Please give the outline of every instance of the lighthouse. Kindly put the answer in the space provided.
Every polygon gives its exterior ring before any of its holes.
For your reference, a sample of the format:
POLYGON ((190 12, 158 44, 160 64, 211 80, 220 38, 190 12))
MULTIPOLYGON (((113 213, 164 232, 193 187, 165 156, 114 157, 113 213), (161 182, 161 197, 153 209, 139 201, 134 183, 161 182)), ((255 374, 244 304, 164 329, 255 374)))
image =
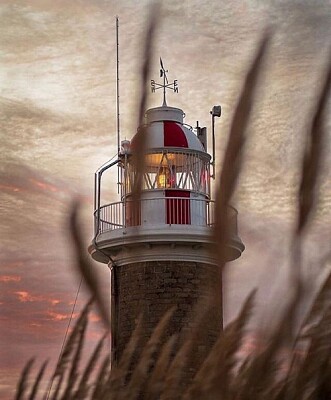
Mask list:
MULTIPOLYGON (((161 63, 162 85, 152 81, 152 91, 163 89, 163 106, 148 109, 145 114, 145 120, 131 140, 122 141, 117 159, 101 167, 95 174, 95 236, 88 250, 95 261, 110 265, 112 280, 112 332, 115 361, 120 358, 134 330, 138 317, 142 315, 142 341, 146 342, 164 313, 172 307, 175 309, 167 331, 167 336, 191 329, 197 304, 211 295, 215 297, 213 309, 209 311, 200 341, 196 347, 195 362, 190 369, 193 374, 213 346, 222 328, 222 282, 212 234, 214 222, 214 201, 211 195, 211 170, 214 160, 208 152, 206 128, 193 128, 184 122, 185 113, 182 109, 168 106, 166 100, 166 90, 178 91, 177 80, 169 85, 165 69, 161 63), (117 202, 108 203, 102 200, 104 174, 115 173, 118 166, 121 192, 117 202), (145 141, 144 154, 144 167, 141 179, 141 188, 139 198, 134 195, 134 188, 138 178, 138 170, 134 157, 137 150, 137 139, 140 129, 144 129, 145 141)), ((230 229, 225 262, 239 258, 244 248, 237 231, 237 210, 230 207, 228 214, 230 229)))

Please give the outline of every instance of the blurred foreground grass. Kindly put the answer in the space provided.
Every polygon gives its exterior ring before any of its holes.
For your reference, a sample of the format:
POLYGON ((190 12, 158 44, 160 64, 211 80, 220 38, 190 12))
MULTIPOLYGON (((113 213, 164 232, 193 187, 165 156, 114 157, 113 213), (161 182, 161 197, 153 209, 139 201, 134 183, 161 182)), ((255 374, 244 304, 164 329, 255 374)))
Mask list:
POLYGON ((61 358, 52 377, 52 390, 47 394, 39 389, 45 369, 45 364, 31 378, 32 360, 26 365, 17 388, 17 399, 35 399, 39 398, 60 399, 227 399, 271 399, 303 399, 329 400, 331 396, 331 275, 329 275, 316 297, 299 330, 285 348, 287 353, 284 357, 284 336, 290 312, 286 311, 267 341, 246 356, 239 356, 253 304, 254 294, 249 296, 236 319, 225 328, 209 355, 200 368, 192 382, 183 382, 184 372, 190 362, 190 351, 194 349, 194 334, 188 338, 182 348, 174 355, 173 350, 177 337, 164 338, 164 333, 171 316, 171 311, 165 315, 156 328, 152 336, 143 348, 139 345, 140 337, 140 327, 138 322, 136 329, 118 365, 111 367, 109 350, 105 344, 105 335, 98 344, 86 364, 82 365, 80 360, 85 337, 91 303, 86 306, 75 326, 67 342, 61 358), (132 358, 139 354, 139 360, 132 372, 130 368, 132 358))

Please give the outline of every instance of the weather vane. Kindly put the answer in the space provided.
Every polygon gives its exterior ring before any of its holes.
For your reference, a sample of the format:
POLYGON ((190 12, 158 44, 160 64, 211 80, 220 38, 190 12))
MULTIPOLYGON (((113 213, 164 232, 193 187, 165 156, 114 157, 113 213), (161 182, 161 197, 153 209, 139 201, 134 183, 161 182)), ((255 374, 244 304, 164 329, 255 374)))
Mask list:
POLYGON ((168 82, 167 74, 168 70, 165 70, 161 57, 160 58, 160 63, 161 67, 160 71, 160 75, 161 79, 163 76, 163 84, 156 83, 155 80, 151 80, 151 89, 153 94, 157 89, 163 88, 163 106, 167 106, 166 99, 166 89, 171 89, 174 93, 178 93, 178 82, 179 81, 175 80, 171 83, 168 82))

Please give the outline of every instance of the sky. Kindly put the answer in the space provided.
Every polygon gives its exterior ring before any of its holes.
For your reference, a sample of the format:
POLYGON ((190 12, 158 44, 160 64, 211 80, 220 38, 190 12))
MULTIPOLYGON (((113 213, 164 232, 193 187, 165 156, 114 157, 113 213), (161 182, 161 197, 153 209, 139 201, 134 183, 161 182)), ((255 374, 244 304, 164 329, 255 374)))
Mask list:
MULTIPOLYGON (((137 132, 141 52, 150 1, 65 0, 0 0, 0 213, 1 217, 0 234, 0 398, 11 398, 19 375, 26 361, 34 355, 40 363, 47 358, 54 364, 59 354, 80 279, 73 269, 73 255, 68 228, 68 213, 72 199, 78 196, 82 203, 81 217, 82 231, 87 246, 93 235, 93 182, 95 170, 116 154, 116 102, 115 15, 120 19, 120 107, 121 137, 129 139, 137 132)), ((196 121, 210 129, 210 111, 213 105, 222 104, 222 117, 216 120, 216 139, 218 178, 232 116, 247 70, 266 27, 271 26, 273 33, 264 64, 247 134, 243 172, 233 201, 239 212, 240 235, 247 248, 241 258, 227 266, 224 277, 224 313, 226 323, 234 318, 246 296, 254 287, 258 287, 255 324, 259 326, 272 318, 272 312, 289 289, 285 284, 289 266, 290 238, 296 216, 296 194, 303 146, 329 56, 331 31, 331 9, 329 1, 285 0, 210 1, 188 0, 180 2, 170 0, 162 2, 162 11, 156 34, 151 79, 158 79, 160 55, 169 73, 169 80, 178 79, 179 94, 168 94, 168 104, 185 110, 185 123, 195 126, 196 121)), ((331 236, 330 122, 329 118, 324 125, 328 133, 324 148, 318 205, 305 239, 303 265, 307 303, 331 263, 322 263, 329 249, 331 236)), ((88 345, 92 346, 103 331, 98 314, 93 312, 90 325, 88 345)), ((95 271, 103 283, 102 290, 107 298, 109 291, 109 273, 105 266, 94 263, 95 271)), ((112 201, 118 201, 115 173, 107 189, 112 201)), ((149 96, 149 106, 161 106, 162 96, 158 93, 149 96)), ((78 297, 78 312, 89 296, 84 287, 78 297)))

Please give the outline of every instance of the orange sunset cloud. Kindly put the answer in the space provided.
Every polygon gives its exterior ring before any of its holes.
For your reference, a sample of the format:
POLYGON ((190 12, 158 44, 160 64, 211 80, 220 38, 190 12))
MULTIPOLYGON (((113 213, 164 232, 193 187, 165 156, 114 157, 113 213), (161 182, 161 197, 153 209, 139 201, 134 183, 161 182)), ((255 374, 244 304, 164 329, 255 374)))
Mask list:
POLYGON ((0 282, 8 283, 9 282, 17 282, 21 281, 21 276, 13 275, 0 275, 0 282))

